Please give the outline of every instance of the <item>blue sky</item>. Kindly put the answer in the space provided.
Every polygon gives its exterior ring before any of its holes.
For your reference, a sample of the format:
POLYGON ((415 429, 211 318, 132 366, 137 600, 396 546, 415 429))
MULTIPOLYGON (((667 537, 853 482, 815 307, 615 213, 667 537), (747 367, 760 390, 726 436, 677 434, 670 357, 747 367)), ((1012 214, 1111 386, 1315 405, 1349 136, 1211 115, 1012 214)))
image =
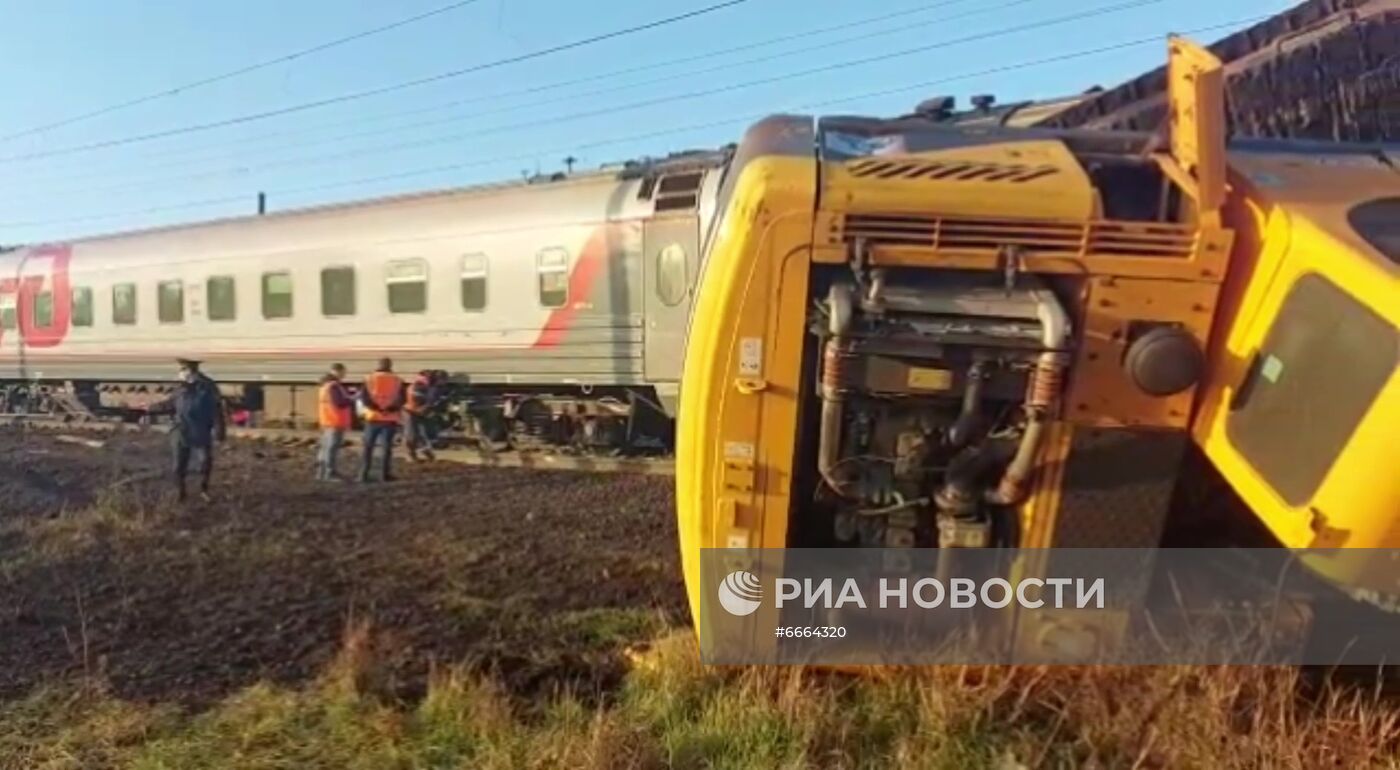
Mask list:
MULTIPOLYGON (((0 142, 0 244, 51 241, 88 234, 252 212, 260 189, 275 209, 518 177, 525 171, 554 171, 572 154, 582 167, 734 141, 754 116, 783 111, 892 115, 932 95, 994 93, 1001 101, 1055 96, 1122 81, 1164 61, 1165 44, 1153 44, 988 75, 958 76, 1142 38, 1277 13, 1294 4, 1288 0, 892 0, 753 0, 683 22, 566 52, 378 96, 234 126, 84 152, 45 155, 78 146, 220 120, 379 87, 521 54, 702 8, 719 0, 592 1, 586 0, 480 0, 472 5, 295 61, 52 130, 0 142), (1085 18, 1011 33, 1003 31, 1080 14, 1085 18), (884 56, 884 60, 834 66, 884 56)), ((0 0, 0 137, 278 56, 449 4, 449 0, 241 0, 238 4, 176 0, 0 0)), ((1196 35, 1210 42, 1234 29, 1223 28, 1196 35)))

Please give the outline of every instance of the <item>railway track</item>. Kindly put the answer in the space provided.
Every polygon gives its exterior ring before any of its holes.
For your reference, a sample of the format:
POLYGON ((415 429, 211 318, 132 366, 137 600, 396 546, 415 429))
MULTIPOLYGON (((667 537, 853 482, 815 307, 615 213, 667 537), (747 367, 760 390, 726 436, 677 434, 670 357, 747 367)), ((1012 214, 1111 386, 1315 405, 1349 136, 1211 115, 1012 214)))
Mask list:
MULTIPOLYGON (((462 445, 450 445, 433 450, 437 460, 475 466, 528 468, 606 473, 634 473, 650 475, 674 475, 674 459, 669 457, 627 457, 605 456, 546 450, 490 450, 462 445)), ((64 433, 157 432, 164 433, 170 431, 170 425, 161 423, 148 425, 96 418, 68 417, 6 413, 0 415, 0 425, 64 433)), ((318 431, 307 429, 230 427, 228 436, 284 446, 314 447, 319 437, 318 431)), ((358 445, 360 432, 352 431, 347 434, 347 447, 358 445)), ((395 452, 405 456, 400 446, 395 452)))

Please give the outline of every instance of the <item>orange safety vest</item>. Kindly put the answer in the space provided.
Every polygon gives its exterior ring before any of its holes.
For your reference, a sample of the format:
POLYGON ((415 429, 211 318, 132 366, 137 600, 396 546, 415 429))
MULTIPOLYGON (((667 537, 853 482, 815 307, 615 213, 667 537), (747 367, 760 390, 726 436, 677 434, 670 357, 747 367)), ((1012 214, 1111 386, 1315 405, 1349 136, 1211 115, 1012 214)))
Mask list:
POLYGON ((419 401, 419 388, 427 389, 431 387, 428 381, 421 377, 416 379, 407 390, 405 408, 410 414, 419 415, 423 410, 424 404, 419 401))
POLYGON ((319 412, 319 424, 322 429, 341 430, 349 430, 352 422, 352 409, 348 407, 337 407, 332 398, 333 389, 343 387, 339 380, 324 383, 320 389, 318 398, 319 412))
POLYGON ((391 372, 381 372, 377 371, 370 374, 365 381, 365 389, 371 402, 382 409, 366 407, 366 420, 370 422, 398 424, 401 417, 399 408, 394 404, 399 403, 404 386, 403 380, 391 372))

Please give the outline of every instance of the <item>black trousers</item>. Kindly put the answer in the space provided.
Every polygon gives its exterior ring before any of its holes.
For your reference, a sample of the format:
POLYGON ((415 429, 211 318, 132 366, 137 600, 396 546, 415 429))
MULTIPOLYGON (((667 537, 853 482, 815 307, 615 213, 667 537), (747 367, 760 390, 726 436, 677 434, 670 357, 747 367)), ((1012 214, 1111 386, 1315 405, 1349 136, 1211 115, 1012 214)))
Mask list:
POLYGON ((185 478, 188 473, 192 456, 197 455, 199 463, 198 469, 201 479, 201 491, 208 491, 213 468, 213 459, 214 451, 212 443, 201 445, 195 445, 177 436, 172 444, 174 473, 177 490, 182 499, 185 495, 185 478))

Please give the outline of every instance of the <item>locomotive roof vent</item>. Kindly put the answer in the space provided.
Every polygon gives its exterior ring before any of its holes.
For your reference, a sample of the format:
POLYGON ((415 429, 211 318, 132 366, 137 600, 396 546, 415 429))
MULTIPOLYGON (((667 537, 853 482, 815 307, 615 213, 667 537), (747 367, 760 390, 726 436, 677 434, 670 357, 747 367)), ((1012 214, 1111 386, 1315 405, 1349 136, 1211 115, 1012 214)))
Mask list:
POLYGON ((916 106, 914 111, 916 115, 937 121, 949 118, 955 106, 955 98, 951 96, 938 96, 920 102, 916 106))
POLYGON ((693 209, 697 206, 702 173, 697 171, 662 175, 659 179, 651 178, 644 180, 641 193, 653 195, 655 212, 693 209))

